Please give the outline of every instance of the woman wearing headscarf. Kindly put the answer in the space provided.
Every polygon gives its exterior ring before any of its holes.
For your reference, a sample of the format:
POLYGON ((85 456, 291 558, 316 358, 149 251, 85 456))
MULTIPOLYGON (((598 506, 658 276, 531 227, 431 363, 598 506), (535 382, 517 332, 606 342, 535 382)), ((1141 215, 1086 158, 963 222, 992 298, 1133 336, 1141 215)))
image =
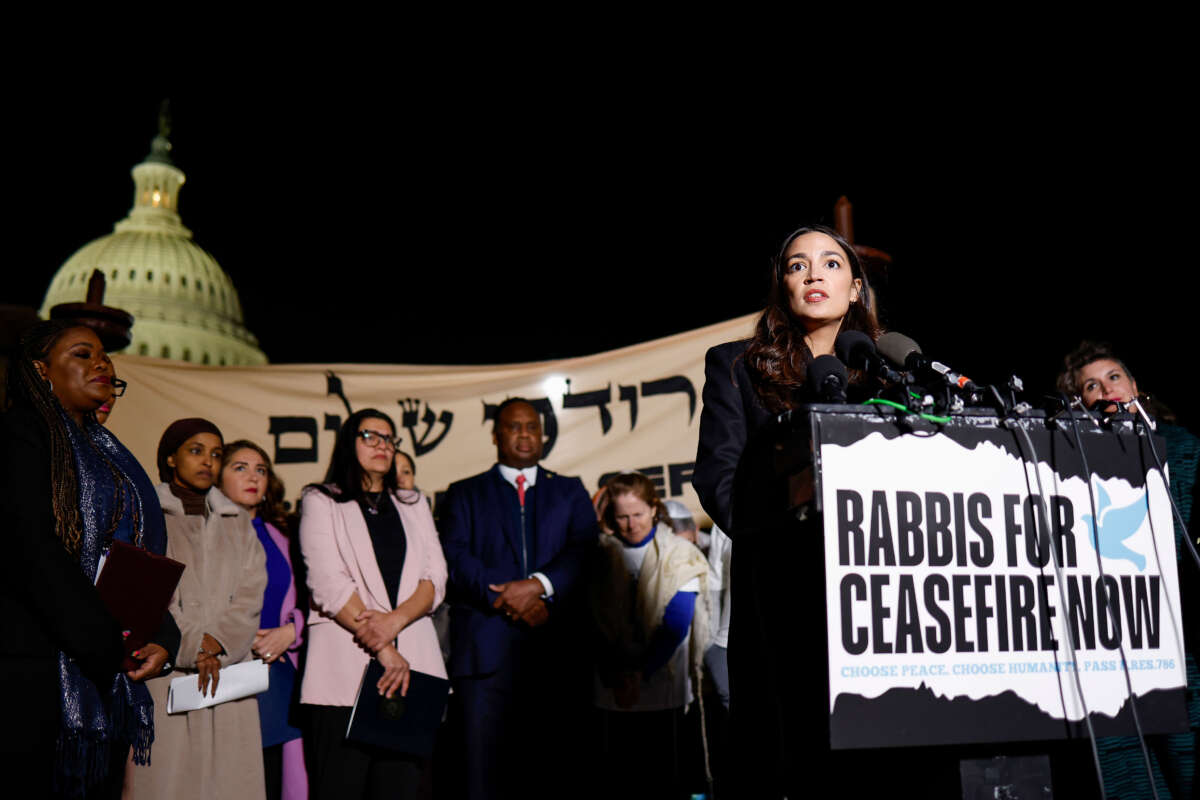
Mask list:
POLYGON ((162 514, 151 482, 128 450, 94 419, 96 410, 111 396, 114 370, 101 342, 92 330, 53 320, 36 325, 23 335, 20 350, 8 369, 8 396, 12 406, 0 419, 0 515, 4 550, 0 562, 0 680, 7 694, 0 706, 0 756, 8 781, 22 777, 31 796, 119 797, 127 754, 144 763, 155 735, 151 695, 142 681, 163 672, 179 648, 179 632, 168 614, 152 643, 131 654, 142 666, 122 672, 124 649, 122 627, 107 612, 94 585, 102 553, 114 539, 162 554, 167 546, 162 514))
MULTIPOLYGON (((156 457, 161 481, 157 491, 166 519, 168 538, 167 555, 186 566, 170 608, 182 633, 178 667, 185 675, 194 676, 202 692, 216 691, 223 667, 251 660, 267 579, 264 552, 246 511, 227 498, 214 484, 221 464, 223 438, 218 428, 206 419, 191 418, 174 421, 162 435, 156 457)), ((161 679, 149 682, 155 699, 156 747, 152 765, 134 769, 134 795, 139 798, 261 800, 265 794, 257 700, 249 697, 170 716, 165 713, 169 681, 161 679)))

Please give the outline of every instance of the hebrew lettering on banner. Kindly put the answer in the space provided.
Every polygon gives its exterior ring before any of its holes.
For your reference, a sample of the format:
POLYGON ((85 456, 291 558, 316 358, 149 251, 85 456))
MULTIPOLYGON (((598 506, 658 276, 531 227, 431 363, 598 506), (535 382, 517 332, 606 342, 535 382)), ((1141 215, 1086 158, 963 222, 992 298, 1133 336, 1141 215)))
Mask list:
POLYGON ((450 431, 454 416, 450 410, 443 410, 437 416, 426 401, 425 410, 419 421, 425 426, 419 437, 416 429, 418 422, 418 411, 421 405, 421 400, 410 399, 397 401, 403 409, 401 426, 408 430, 415 456, 423 456, 430 452, 440 444, 450 431), (441 426, 440 433, 430 441, 429 437, 435 428, 435 423, 441 426))
POLYGON ((274 438, 274 448, 273 461, 277 464, 288 464, 312 462, 317 461, 317 426, 315 417, 285 416, 271 416, 268 431, 274 438), (302 447, 282 445, 282 437, 287 434, 299 434, 307 437, 308 445, 302 447))
MULTIPOLYGON (((598 410, 602 435, 607 435, 612 428, 613 418, 608 406, 612 401, 612 382, 608 383, 605 388, 576 393, 569 392, 570 382, 568 380, 568 392, 562 395, 562 406, 564 410, 590 408, 594 407, 598 410)), ((641 398, 681 393, 689 397, 687 424, 691 424, 695 414, 697 398, 695 389, 691 381, 686 376, 677 375, 640 383, 641 398)), ((639 408, 638 386, 620 384, 618 388, 618 400, 629 404, 630 426, 631 431, 636 428, 639 408)))
MULTIPOLYGON (((591 488, 604 473, 647 465, 664 495, 684 501, 698 515, 703 515, 689 481, 695 458, 705 351, 716 344, 744 338, 754 325, 750 316, 728 322, 607 353, 535 363, 475 366, 335 363, 327 364, 276 364, 257 367, 203 367, 161 359, 117 354, 114 364, 131 386, 108 425, 152 472, 159 435, 176 418, 199 416, 215 421, 228 439, 245 438, 261 444, 272 457, 289 501, 295 502, 305 485, 323 480, 339 429, 355 411, 374 407, 392 416, 402 448, 415 459, 418 485, 431 498, 455 481, 490 468, 496 453, 490 430, 497 404, 512 396, 528 397, 543 418, 545 468, 579 477, 591 488)), ((471 358, 464 342, 463 360, 471 358)))

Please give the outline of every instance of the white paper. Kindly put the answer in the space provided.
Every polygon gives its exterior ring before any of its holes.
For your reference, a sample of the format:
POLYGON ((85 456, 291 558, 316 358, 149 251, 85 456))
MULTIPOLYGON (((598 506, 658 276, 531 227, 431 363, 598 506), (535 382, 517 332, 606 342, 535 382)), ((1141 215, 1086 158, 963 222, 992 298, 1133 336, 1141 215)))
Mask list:
POLYGON ((354 704, 351 713, 346 732, 346 736, 348 736, 353 725, 353 721, 359 705, 366 676, 369 665, 369 661, 367 667, 364 667, 363 675, 360 679, 360 683, 354 704))
POLYGON ((261 660, 254 660, 220 668, 218 687, 214 696, 210 685, 205 695, 201 696, 198 686, 199 680, 195 673, 173 679, 170 683, 167 704, 167 714, 175 714, 208 707, 258 694, 267 690, 269 686, 269 665, 261 660))
POLYGON ((94 585, 97 584, 102 572, 109 553, 108 547, 102 551, 98 560, 95 574, 94 585))

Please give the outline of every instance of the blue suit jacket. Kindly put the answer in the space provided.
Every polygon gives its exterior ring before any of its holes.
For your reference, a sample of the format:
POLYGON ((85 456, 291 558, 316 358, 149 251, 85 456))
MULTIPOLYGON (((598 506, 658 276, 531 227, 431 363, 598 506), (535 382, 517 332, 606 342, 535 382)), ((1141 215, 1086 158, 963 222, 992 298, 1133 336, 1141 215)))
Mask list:
POLYGON ((560 634, 562 612, 581 590, 586 561, 599 533, 594 507, 580 479, 558 475, 538 467, 533 508, 533 534, 529 546, 529 573, 540 572, 549 577, 555 592, 551 607, 551 621, 536 629, 509 620, 491 606, 497 596, 487 585, 528 578, 521 570, 521 535, 505 494, 516 490, 501 477, 498 464, 488 471, 450 485, 439 511, 442 544, 449 571, 448 598, 451 602, 451 652, 449 666, 450 677, 489 674, 506 666, 515 648, 536 637, 543 640, 560 634))

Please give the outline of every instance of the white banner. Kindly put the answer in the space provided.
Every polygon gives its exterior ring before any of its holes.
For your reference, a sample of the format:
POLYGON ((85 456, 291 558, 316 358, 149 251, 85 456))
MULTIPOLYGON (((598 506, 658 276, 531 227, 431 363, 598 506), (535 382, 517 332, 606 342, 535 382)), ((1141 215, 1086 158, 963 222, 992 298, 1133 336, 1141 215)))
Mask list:
POLYGON ((1088 710, 1114 718, 1127 703, 1127 690, 1118 645, 1123 644, 1135 693, 1181 687, 1185 680, 1174 529, 1167 489, 1157 472, 1149 474, 1144 487, 1123 479, 1093 477, 1104 576, 1120 613, 1113 615, 1101 600, 1099 562, 1091 534, 1092 510, 1084 478, 1066 477, 1038 462, 1050 524, 1038 523, 1035 471, 1009 448, 985 441, 969 449, 946 435, 886 437, 877 431, 854 443, 821 446, 831 714, 840 697, 878 698, 893 690, 919 690, 929 703, 995 698, 1009 691, 1051 719, 1078 721, 1085 716, 1074 677, 1079 676, 1088 710), (1057 576, 1046 538, 1057 543, 1062 573, 1057 576), (1068 624, 1078 648, 1068 652, 1068 624))
POLYGON ((118 401, 108 425, 156 479, 155 452, 162 431, 175 419, 201 416, 219 425, 227 441, 246 437, 270 452, 291 501, 305 484, 323 479, 338 426, 350 411, 374 406, 393 417, 404 450, 415 457, 417 486, 432 496, 455 481, 488 469, 495 459, 489 412, 508 396, 525 396, 541 408, 547 441, 546 468, 581 477, 593 492, 604 475, 633 468, 648 473, 665 497, 679 499, 703 517, 690 482, 696 452, 706 350, 713 345, 751 335, 755 314, 682 334, 592 356, 535 363, 493 366, 445 366, 340 364, 251 367, 213 367, 127 355, 115 356, 117 375, 130 383, 126 395, 118 401))

